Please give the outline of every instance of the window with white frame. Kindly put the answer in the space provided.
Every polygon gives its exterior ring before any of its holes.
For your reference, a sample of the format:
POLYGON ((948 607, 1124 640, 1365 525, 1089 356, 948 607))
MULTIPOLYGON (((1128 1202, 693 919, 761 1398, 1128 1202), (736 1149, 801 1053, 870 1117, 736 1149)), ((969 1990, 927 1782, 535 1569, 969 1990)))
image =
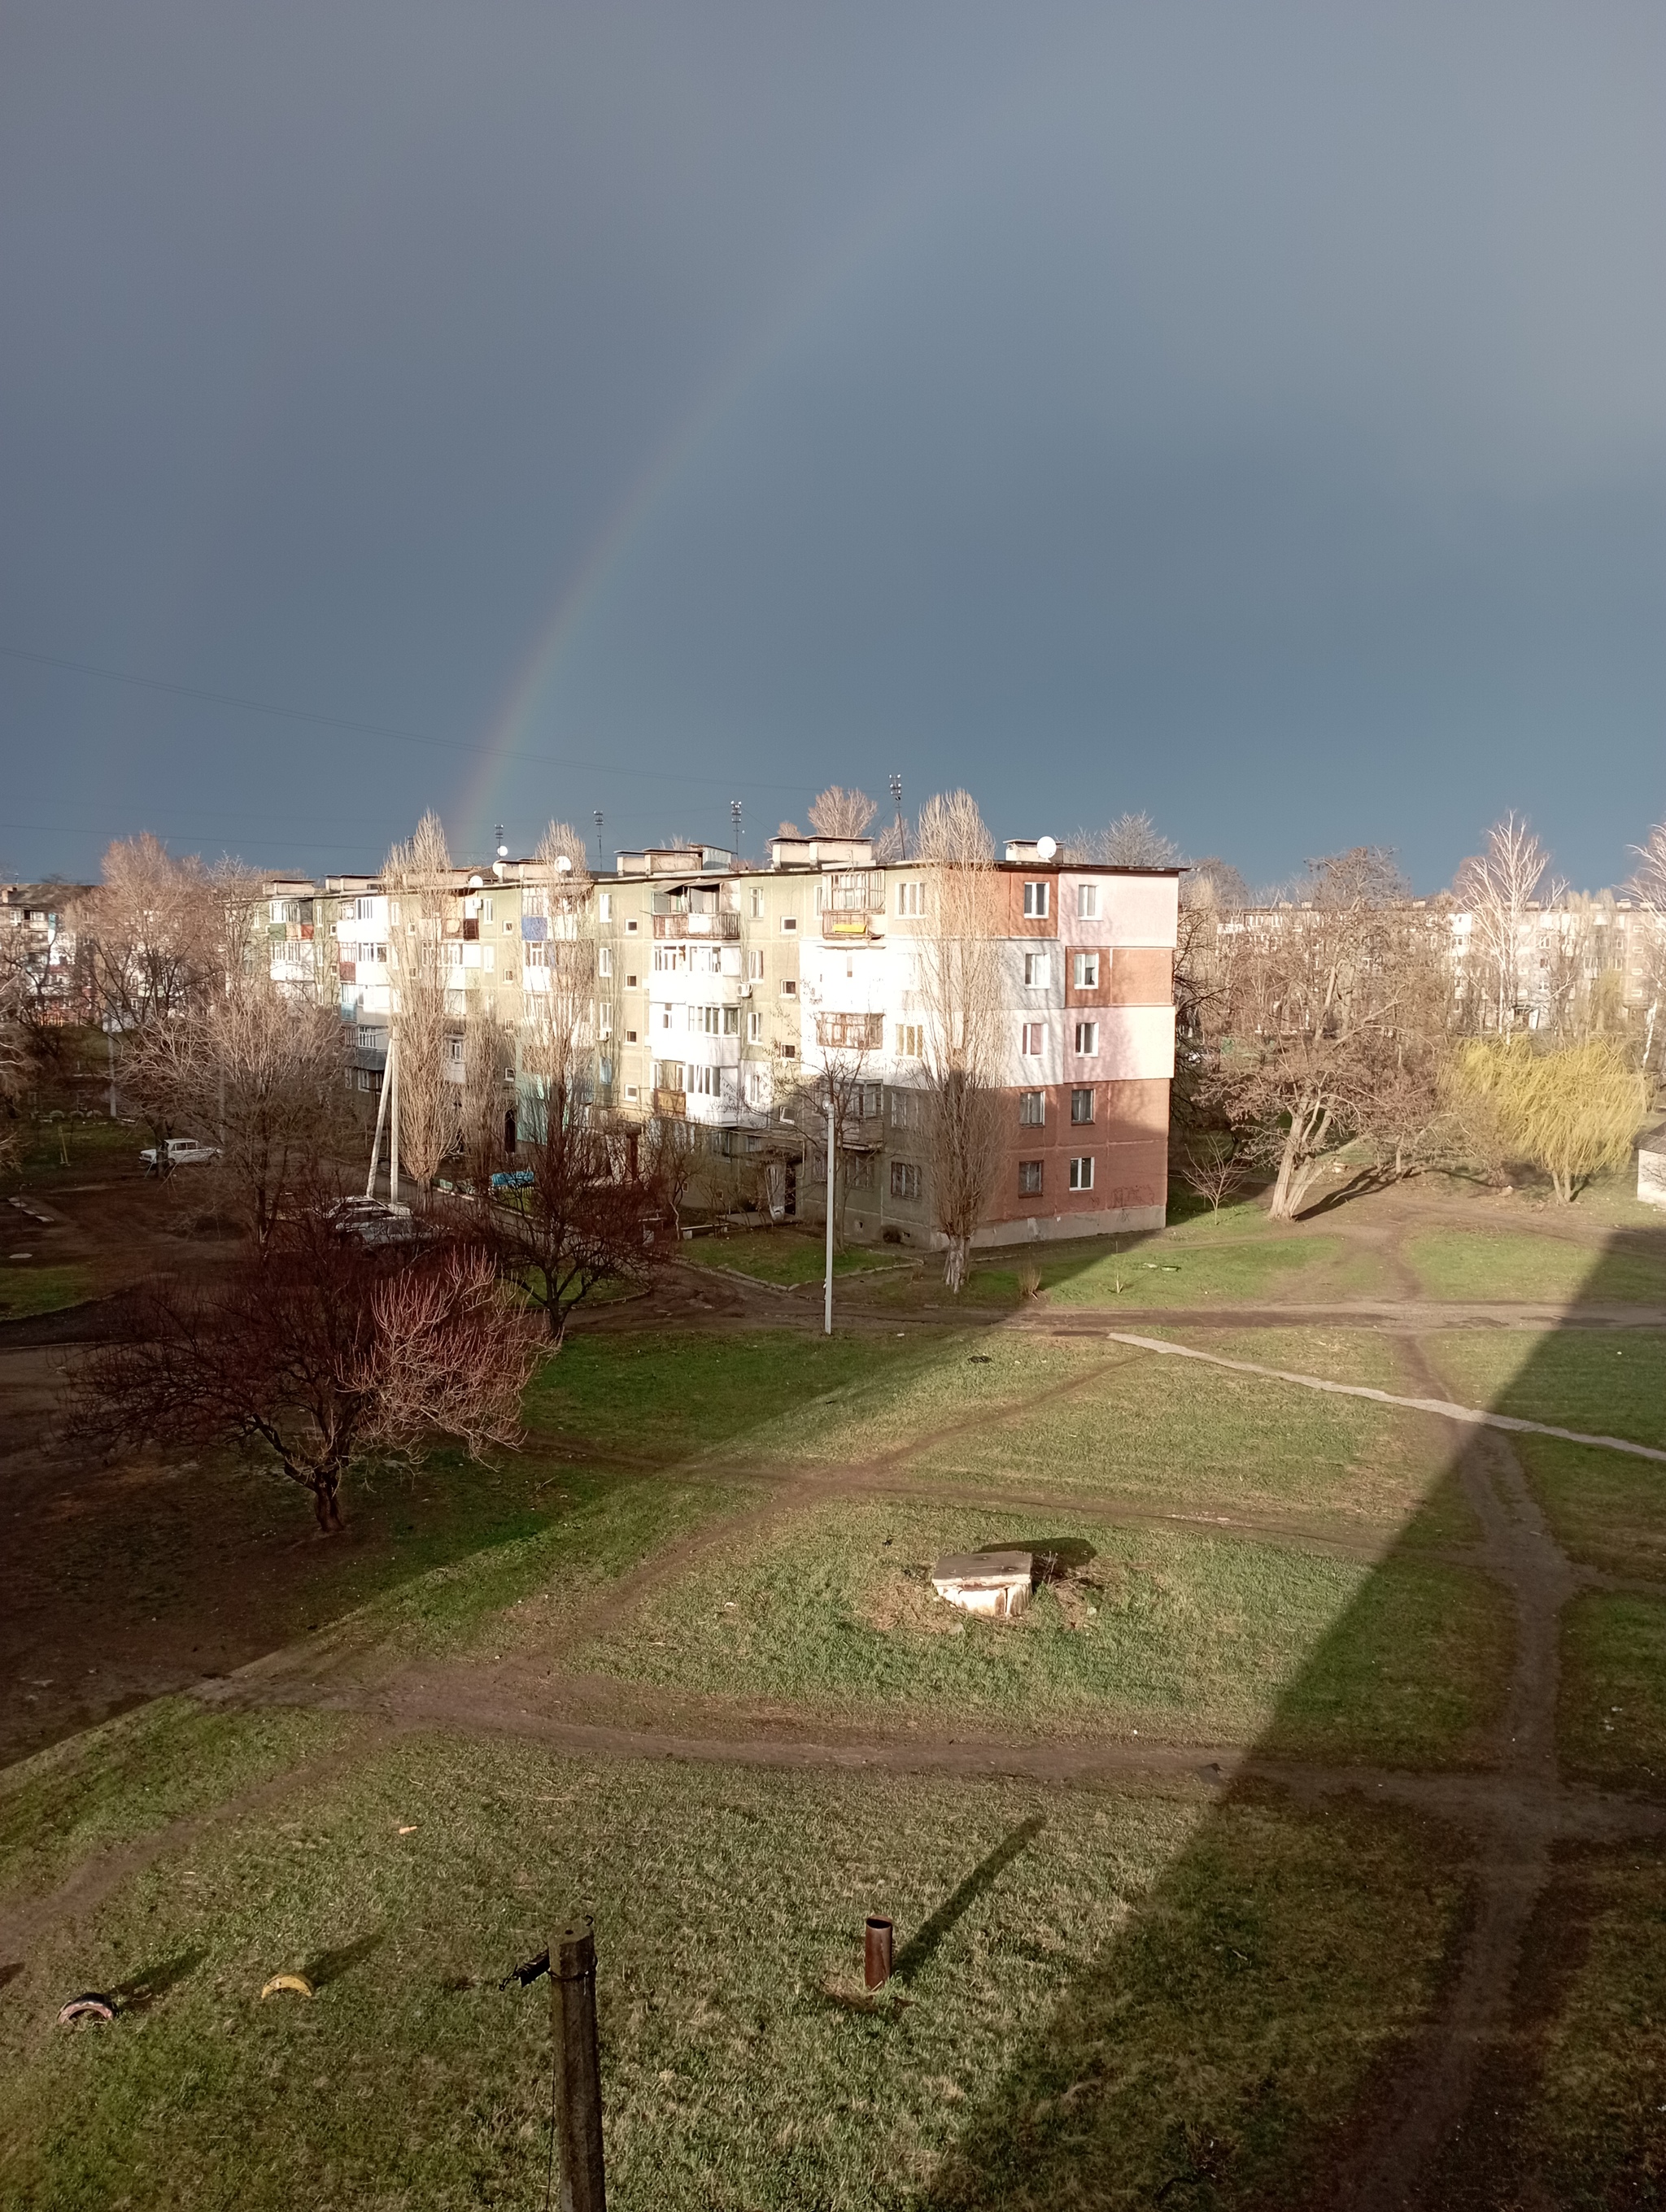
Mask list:
POLYGON ((891 1121, 893 1128, 898 1130, 920 1130, 924 1127, 924 1096, 918 1089, 896 1088, 891 1092, 891 1121))
POLYGON ((1100 970, 1100 954, 1097 951, 1083 951, 1073 954, 1073 973, 1075 988, 1079 990, 1096 990, 1099 988, 1100 970))
POLYGON ((684 1063, 671 1061, 655 1061, 653 1067, 654 1088, 678 1094, 685 1089, 685 1067, 684 1063))
POLYGON ((598 949, 598 975, 602 977, 611 977, 612 971, 612 956, 611 948, 605 945, 598 949))
POLYGON ((601 1002, 598 1011, 598 1034, 602 1040, 611 1038, 612 1032, 612 1009, 608 1002, 601 1002))
POLYGON ((1071 1110, 1070 1116, 1073 1125, 1091 1124, 1095 1117, 1094 1107, 1095 1097, 1094 1090, 1090 1086, 1073 1088, 1071 1095, 1071 1110))
POLYGON ((1039 1057, 1043 1049, 1044 1025, 1038 1022, 1022 1024, 1021 1028, 1021 1054, 1025 1057, 1039 1057))
POLYGON ((1021 1195, 1032 1196, 1042 1194, 1043 1184, 1043 1164, 1040 1159, 1031 1160, 1021 1160, 1018 1164, 1018 1188, 1021 1195))
POLYGON ((754 1109, 763 1109, 768 1107, 769 1101, 769 1071, 764 1066, 754 1064, 746 1069, 746 1093, 748 1104, 754 1109))
POLYGON ((667 1004, 660 1008, 659 1026, 661 1030, 670 1030, 673 1025, 673 1009, 667 1004))
POLYGON ((783 999, 794 1000, 798 997, 798 983, 796 979, 788 977, 782 980, 781 987, 781 995, 783 999))
POLYGON ((1090 1056, 1097 1054, 1098 1048, 1098 1024, 1093 1021, 1084 1021, 1076 1023, 1074 1030, 1074 1049, 1079 1055, 1090 1056))
POLYGON ((629 1103, 638 1102, 640 1096, 640 1085, 629 1084, 624 1086, 624 1094, 626 1101, 629 1103))
POLYGON ((1077 897, 1077 914, 1079 919, 1088 920, 1097 919, 1099 915, 1099 888, 1097 883, 1085 882, 1078 884, 1077 897))
POLYGON ((922 881, 910 880, 897 883, 896 912, 899 918, 919 918, 924 912, 924 885, 922 881))
POLYGON ((798 928, 798 921, 796 916, 784 915, 781 919, 781 928, 783 933, 794 933, 798 928))
POLYGON ((1023 889, 1023 911, 1025 918, 1047 918, 1050 911, 1050 884, 1045 881, 1025 881, 1023 889))
POLYGON ((1037 1127, 1045 1125, 1045 1092, 1039 1089, 1029 1089, 1019 1091, 1019 1125, 1025 1127, 1037 1127))
POLYGON ((749 892, 749 908, 751 918, 756 920, 763 918, 764 911, 764 895, 761 887, 752 886, 749 892))
POLYGON ((447 1056, 449 1061, 457 1065, 462 1064, 465 1054, 465 1040, 461 1036, 452 1035, 446 1037, 447 1056))
POLYGON ((1050 979, 1050 956, 1047 951, 1026 952, 1024 956, 1024 983, 1026 988, 1047 987, 1050 979))
POLYGON ((917 1203, 923 1195, 923 1171, 919 1164, 893 1158, 890 1164, 890 1194, 892 1198, 917 1203))
POLYGON ((481 910, 480 918, 489 922, 494 919, 494 903, 491 896, 484 896, 480 902, 481 910))
POLYGON ((496 946, 488 945, 483 947, 483 966, 485 970, 490 971, 495 969, 495 958, 496 946))
POLYGON ((599 894, 599 909, 600 920, 605 922, 610 922, 613 917, 613 893, 605 890, 599 894))
POLYGON ((763 979, 764 972, 764 956, 761 951, 752 950, 746 953, 746 977, 750 981, 757 981, 763 979))
POLYGON ((760 1010, 749 1010, 746 1019, 746 1036, 748 1042, 756 1043, 761 1042, 763 1032, 763 1016, 760 1010))
POLYGON ((636 933, 639 929, 639 921, 635 918, 627 918, 625 925, 627 933, 636 933))
POLYGON ((1072 1158, 1069 1170, 1069 1188, 1073 1191, 1087 1191, 1092 1189, 1094 1183, 1094 1162, 1091 1156, 1081 1156, 1072 1158))
POLYGON ((898 1058, 919 1060, 923 1057, 923 1024, 903 1024, 897 1025, 896 1038, 896 1054, 898 1058))

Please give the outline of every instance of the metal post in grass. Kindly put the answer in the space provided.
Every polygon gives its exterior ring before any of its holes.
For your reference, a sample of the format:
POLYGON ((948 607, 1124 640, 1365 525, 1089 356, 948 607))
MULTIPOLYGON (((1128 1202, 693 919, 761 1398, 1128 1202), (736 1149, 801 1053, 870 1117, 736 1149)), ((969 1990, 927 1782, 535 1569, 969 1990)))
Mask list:
POLYGON ((586 1922, 576 1921, 557 1930, 549 1947, 556 2079, 556 2134, 560 2166, 559 2212, 604 2212, 605 2194, 595 1989, 596 1960, 593 1932, 586 1922))
POLYGON ((836 1130, 834 1091, 830 1073, 827 1127, 826 1219, 824 1299, 824 1334, 830 1335, 832 1331, 833 1293, 835 1166, 836 1130))
POLYGON ((864 1978, 866 1990, 871 1992, 883 1988, 890 1980, 893 1969, 894 1923, 888 1917, 870 1916, 866 1918, 865 1931, 864 1978))

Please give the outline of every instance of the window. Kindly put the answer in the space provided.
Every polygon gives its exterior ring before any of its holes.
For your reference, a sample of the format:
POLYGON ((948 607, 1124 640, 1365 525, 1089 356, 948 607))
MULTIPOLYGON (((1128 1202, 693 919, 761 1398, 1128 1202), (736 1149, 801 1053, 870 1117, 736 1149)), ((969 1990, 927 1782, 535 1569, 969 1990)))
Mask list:
POLYGON ((899 1130, 921 1129, 924 1125, 924 1097, 919 1091, 895 1088, 891 1094, 891 1118, 892 1128, 899 1130))
POLYGON ((360 1027, 357 1030, 356 1041, 359 1049, 372 1050, 378 1048, 382 1033, 373 1027, 360 1027))
POLYGON ((763 918, 764 909, 764 896, 761 887, 754 886, 749 890, 750 917, 755 920, 763 918))
POLYGON ((923 1057, 923 1024, 903 1024, 897 1026, 896 1055, 900 1058, 918 1060, 923 1057))
POLYGON ((797 917, 790 915, 783 915, 781 920, 781 927, 783 933, 795 933, 798 927, 797 917))
POLYGON ((487 896, 480 901, 480 918, 489 922, 494 917, 494 908, 492 897, 487 896))
POLYGON ((1077 914, 1079 919, 1088 920, 1097 919, 1099 915, 1099 890, 1097 883, 1082 883, 1078 885, 1077 898, 1077 914))
POLYGON ((1092 1190, 1094 1163, 1091 1155, 1071 1158, 1069 1172, 1069 1187, 1072 1191, 1086 1191, 1092 1190))
POLYGON ((795 1043, 787 1042, 778 1046, 779 1056, 786 1060, 794 1060, 798 1056, 798 1049, 795 1043))
POLYGON ((749 981, 756 981, 763 980, 764 969, 764 957, 761 951, 749 951, 746 956, 746 976, 749 981))
POLYGON ((1040 1056, 1043 1048, 1043 1024, 1037 1022, 1023 1024, 1021 1030, 1021 1054, 1026 1057, 1040 1056))
POLYGON ((1024 885, 1023 898, 1023 911, 1025 918, 1047 918, 1050 909, 1050 885, 1045 881, 1026 881, 1024 885))
POLYGON ((635 1044, 638 1041, 638 1031, 633 1029, 625 1031, 625 1039, 628 1043, 635 1044))
POLYGON ((452 1063, 460 1065, 464 1060, 465 1042, 461 1036, 448 1036, 446 1040, 447 1059, 452 1063))
POLYGON ((599 1007, 598 1036, 604 1040, 611 1038, 612 1032, 612 1011, 611 1006, 605 1002, 599 1007))
POLYGON ((624 1088, 624 1095, 627 1102, 634 1103, 640 1099, 640 1086, 636 1085, 627 1085, 624 1088))
POLYGON ((746 1070, 746 1093, 748 1104, 756 1109, 766 1108, 769 1103, 769 1094, 768 1070, 763 1066, 754 1064, 746 1070))
POLYGON ((673 1009, 668 1005, 661 1007, 660 1012, 660 1026, 662 1030, 668 1030, 672 1027, 673 1018, 673 1009))
POLYGON ((791 977, 783 979, 781 987, 781 994, 782 998, 790 1000, 796 999, 798 995, 798 981, 791 977))
POLYGON ((896 911, 899 918, 917 918, 924 913, 924 884, 919 881, 907 881, 897 884, 896 911))
POLYGON ((654 1087, 657 1090, 679 1093, 684 1091, 685 1070, 683 1063, 662 1061, 654 1063, 654 1087))
POLYGON ((1073 1125, 1091 1124, 1094 1120, 1094 1106, 1095 1094, 1092 1087, 1079 1087, 1072 1089, 1070 1117, 1073 1125))
POLYGON ((495 969, 495 946, 486 945, 483 949, 482 957, 484 969, 489 971, 495 969))
POLYGON ((746 1024, 746 1036, 748 1042, 756 1043, 761 1042, 763 1028, 763 1017, 760 1011, 753 1010, 748 1012, 746 1024))
POLYGON ((625 977, 625 984, 627 988, 634 988, 637 987, 638 978, 635 974, 627 974, 625 977))
POLYGON ((598 951, 598 975, 602 977, 610 977, 612 973, 612 958, 611 947, 602 946, 598 951))
POLYGON ((1037 1088, 1020 1091, 1018 1120, 1021 1126, 1031 1127, 1043 1126, 1045 1119, 1045 1092, 1037 1088))
POLYGON ((1097 1055, 1098 1048, 1097 1040, 1098 1024, 1091 1020, 1076 1023, 1074 1032, 1074 1047, 1077 1054, 1085 1056, 1097 1055))
POLYGON ((882 1113, 882 1086, 877 1083, 860 1085, 857 1104, 859 1117, 866 1120, 879 1120, 882 1113))
POLYGON ((637 933, 639 927, 639 923, 636 918, 630 918, 626 921, 625 926, 627 933, 637 933))
POLYGON ((1074 987, 1079 990, 1097 990, 1099 987, 1100 955, 1095 952, 1077 952, 1073 957, 1074 987))
POLYGON ((890 1166, 890 1194, 893 1198, 918 1202, 922 1196, 923 1179, 922 1170, 919 1164, 898 1160, 892 1160, 890 1166))
POLYGON ((1018 1163, 1018 1188, 1021 1195, 1032 1196, 1042 1194, 1043 1188, 1043 1162, 1039 1160, 1025 1160, 1018 1163))
POLYGON ((1050 955, 1045 952, 1026 952, 1024 956, 1024 982, 1026 988, 1046 987, 1050 981, 1050 955))
POLYGON ((506 919, 502 925, 504 935, 513 935, 514 926, 512 921, 506 919))
POLYGON ((686 1071, 687 1090, 690 1094, 721 1099, 722 1092, 722 1071, 719 1066, 705 1065, 690 1065, 686 1071))
POLYGON ((610 891, 604 891, 599 894, 599 919, 605 923, 611 921, 613 917, 613 894, 610 891))

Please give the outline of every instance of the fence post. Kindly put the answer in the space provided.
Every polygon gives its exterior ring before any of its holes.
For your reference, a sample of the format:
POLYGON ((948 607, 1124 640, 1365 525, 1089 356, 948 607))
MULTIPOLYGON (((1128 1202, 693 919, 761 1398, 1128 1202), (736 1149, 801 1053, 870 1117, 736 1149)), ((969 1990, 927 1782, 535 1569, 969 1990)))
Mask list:
POLYGON ((549 1947, 555 2049, 556 2136, 560 2166, 559 2212, 604 2212, 605 2187, 597 2037, 594 1940, 589 1925, 576 1921, 557 1930, 549 1947))

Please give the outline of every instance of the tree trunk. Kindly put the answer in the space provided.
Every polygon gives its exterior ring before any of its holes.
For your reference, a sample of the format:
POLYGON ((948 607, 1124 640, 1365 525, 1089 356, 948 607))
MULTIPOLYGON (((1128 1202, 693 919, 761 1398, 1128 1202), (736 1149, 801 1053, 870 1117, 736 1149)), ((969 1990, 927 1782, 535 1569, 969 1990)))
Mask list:
POLYGON ((952 1295, 958 1295, 964 1287, 967 1275, 970 1242, 970 1237, 957 1234, 949 1236, 945 1243, 945 1285, 952 1295))
POLYGON ((321 1534, 331 1534, 341 1532, 345 1525, 339 1506, 339 1477, 328 1475, 317 1475, 311 1480, 308 1486, 313 1490, 315 1514, 321 1534))
POLYGON ((1318 1102, 1304 1101, 1292 1110, 1282 1151, 1268 1217, 1278 1219, 1294 1219, 1307 1190, 1319 1170, 1316 1158, 1303 1158, 1306 1147, 1321 1144, 1330 1123, 1329 1109, 1318 1102))

